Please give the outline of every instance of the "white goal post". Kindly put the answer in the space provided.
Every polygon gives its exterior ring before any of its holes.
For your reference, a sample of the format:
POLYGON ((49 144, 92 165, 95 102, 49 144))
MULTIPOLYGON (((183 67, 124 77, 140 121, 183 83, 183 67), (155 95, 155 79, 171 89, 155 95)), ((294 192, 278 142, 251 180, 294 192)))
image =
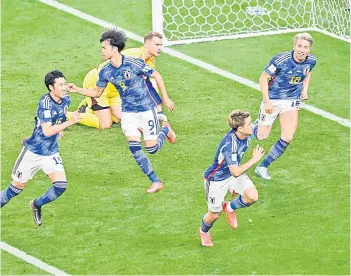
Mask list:
POLYGON ((181 44, 238 38, 295 32, 316 31, 351 43, 351 19, 350 14, 351 0, 234 0, 152 0, 152 8, 153 30, 164 34, 166 46, 181 44))

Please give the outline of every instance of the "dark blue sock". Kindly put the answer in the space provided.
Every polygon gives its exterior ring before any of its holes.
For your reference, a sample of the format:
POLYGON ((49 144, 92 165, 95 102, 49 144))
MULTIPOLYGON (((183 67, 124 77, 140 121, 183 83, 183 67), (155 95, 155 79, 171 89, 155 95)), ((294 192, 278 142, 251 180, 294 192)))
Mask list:
POLYGON ((280 138, 273 146, 270 150, 269 154, 266 157, 261 163, 260 166, 265 167, 267 168, 269 165, 283 154, 289 144, 289 143, 285 141, 280 138))
POLYGON ((166 135, 164 136, 167 136, 169 132, 169 127, 168 126, 164 126, 163 128, 162 126, 162 130, 161 128, 160 133, 162 132, 166 135))
POLYGON ((150 154, 154 154, 160 150, 163 146, 167 135, 169 131, 168 127, 165 127, 161 129, 159 135, 158 134, 157 144, 155 146, 151 147, 145 147, 146 152, 148 152, 150 154))
POLYGON ((52 201, 53 201, 62 195, 62 193, 66 190, 67 186, 67 182, 65 181, 57 181, 52 183, 54 184, 48 189, 44 195, 39 198, 35 200, 35 205, 39 207, 41 207, 46 204, 52 201))
POLYGON ((135 160, 145 175, 149 178, 152 183, 157 182, 161 182, 153 170, 153 169, 149 160, 143 151, 142 152, 141 143, 138 141, 128 141, 129 147, 132 153, 135 160))
POLYGON ((4 189, 1 193, 1 207, 2 207, 7 204, 10 199, 20 194, 23 190, 16 187, 11 184, 10 184, 8 188, 4 189))
POLYGON ((241 195, 231 201, 230 203, 230 207, 234 210, 242 208, 248 207, 253 204, 247 203, 246 203, 241 195))
POLYGON ((210 230, 213 225, 213 222, 212 224, 208 224, 204 222, 204 218, 202 218, 201 229, 202 232, 206 233, 210 230))

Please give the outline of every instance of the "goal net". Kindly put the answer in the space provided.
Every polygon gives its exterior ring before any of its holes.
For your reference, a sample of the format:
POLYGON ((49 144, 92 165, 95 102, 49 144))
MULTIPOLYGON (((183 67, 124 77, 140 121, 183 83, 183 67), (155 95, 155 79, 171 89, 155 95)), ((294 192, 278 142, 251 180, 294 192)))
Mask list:
POLYGON ((153 29, 164 34, 167 45, 190 43, 196 42, 275 34, 292 32, 309 31, 318 31, 346 41, 351 42, 350 37, 351 23, 350 12, 351 0, 270 0, 266 1, 260 0, 153 0, 153 29))

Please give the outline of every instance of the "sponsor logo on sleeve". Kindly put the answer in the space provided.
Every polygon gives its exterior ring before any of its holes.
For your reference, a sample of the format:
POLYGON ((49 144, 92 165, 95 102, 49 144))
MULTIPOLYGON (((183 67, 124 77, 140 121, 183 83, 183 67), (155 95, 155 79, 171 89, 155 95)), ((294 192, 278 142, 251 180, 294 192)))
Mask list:
POLYGON ((231 161, 237 162, 237 154, 232 154, 231 159, 233 160, 231 161))
POLYGON ((44 113, 44 118, 51 118, 51 111, 49 110, 45 110, 44 113))
POLYGON ((273 64, 272 64, 268 67, 268 71, 272 72, 270 73, 275 73, 277 69, 275 65, 273 64))

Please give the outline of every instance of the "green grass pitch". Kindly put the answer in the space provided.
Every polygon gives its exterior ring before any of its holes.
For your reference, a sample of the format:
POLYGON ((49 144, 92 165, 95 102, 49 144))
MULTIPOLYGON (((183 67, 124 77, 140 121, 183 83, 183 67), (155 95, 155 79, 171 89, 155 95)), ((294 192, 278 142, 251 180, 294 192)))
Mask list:
MULTIPOLYGON (((247 109, 256 117, 261 98, 259 92, 163 53, 157 60, 157 66, 165 80, 169 94, 176 104, 175 112, 168 112, 168 116, 178 135, 177 143, 173 145, 167 143, 160 153, 150 157, 155 170, 165 184, 165 191, 148 196, 145 191, 150 183, 135 164, 119 125, 103 131, 80 126, 69 127, 60 143, 60 150, 67 173, 69 188, 61 198, 43 208, 43 226, 38 229, 34 225, 27 202, 45 192, 51 182, 40 172, 28 184, 24 192, 1 210, 1 240, 33 256, 70 274, 151 274, 155 275, 176 274, 261 274, 348 275, 350 270, 350 129, 304 110, 300 112, 299 128, 293 141, 286 152, 271 168, 272 181, 266 182, 256 177, 252 168, 247 172, 258 188, 260 200, 250 208, 239 210, 239 229, 231 231, 224 217, 220 218, 211 231, 215 244, 214 248, 201 248, 197 232, 202 216, 206 211, 202 174, 212 161, 218 143, 227 131, 226 117, 232 109, 247 109)), ((80 85, 86 73, 101 61, 99 39, 103 28, 32 0, 2 1, 1 120, 1 190, 8 186, 12 168, 21 148, 21 141, 30 134, 34 126, 34 114, 39 97, 46 92, 42 77, 50 70, 61 69, 70 81, 80 85)), ((314 70, 309 90, 310 104, 344 118, 350 118, 350 59, 349 44, 312 32, 315 39, 313 50, 319 61, 314 70)), ((292 34, 177 46, 175 49, 257 82, 264 67, 274 54, 292 49, 292 34)), ((61 2, 143 36, 151 29, 151 0, 115 1, 75 0, 65 0, 61 2)), ((1 250, 1 275, 46 274, 45 272, 1 250)), ((267 151, 279 136, 279 125, 276 124, 270 138, 261 144, 267 151)), ((74 94, 72 110, 82 98, 74 94)), ((140 43, 129 40, 126 47, 138 47, 140 43)), ((246 158, 252 153, 250 148, 246 158)))

